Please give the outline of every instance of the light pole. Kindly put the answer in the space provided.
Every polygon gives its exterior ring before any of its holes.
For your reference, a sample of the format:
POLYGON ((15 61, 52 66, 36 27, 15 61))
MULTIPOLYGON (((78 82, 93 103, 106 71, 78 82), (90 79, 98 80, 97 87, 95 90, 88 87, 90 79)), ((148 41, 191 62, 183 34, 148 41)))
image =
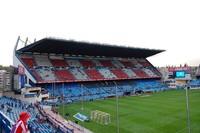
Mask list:
POLYGON ((117 133, 119 133, 120 132, 119 127, 119 117, 118 113, 119 115, 118 110, 118 92, 117 94, 118 90, 118 87, 116 82, 114 81, 113 81, 115 85, 115 90, 116 88, 115 92, 116 90, 116 119, 117 133))
POLYGON ((62 83, 62 99, 63 111, 63 119, 64 117, 64 83, 62 83))
POLYGON ((187 112, 188 124, 188 133, 190 133, 190 113, 189 108, 188 95, 188 91, 189 87, 186 87, 186 108, 187 112))
MULTIPOLYGON (((82 115, 84 115, 84 111, 83 100, 84 100, 83 93, 83 84, 81 84, 82 97, 82 104, 81 111, 82 115)), ((84 118, 82 122, 82 128, 83 126, 82 132, 84 133, 84 118)))

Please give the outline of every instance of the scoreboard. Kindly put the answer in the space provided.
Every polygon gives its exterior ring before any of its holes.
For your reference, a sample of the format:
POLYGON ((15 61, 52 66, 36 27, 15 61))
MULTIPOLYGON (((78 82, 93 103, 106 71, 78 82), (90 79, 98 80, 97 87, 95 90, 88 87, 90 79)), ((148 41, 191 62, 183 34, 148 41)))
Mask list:
POLYGON ((168 74, 169 78, 174 79, 186 80, 190 80, 191 78, 190 71, 190 67, 172 67, 168 68, 168 74))
POLYGON ((185 72, 183 71, 179 71, 175 72, 176 74, 176 76, 174 77, 179 78, 185 78, 185 72))

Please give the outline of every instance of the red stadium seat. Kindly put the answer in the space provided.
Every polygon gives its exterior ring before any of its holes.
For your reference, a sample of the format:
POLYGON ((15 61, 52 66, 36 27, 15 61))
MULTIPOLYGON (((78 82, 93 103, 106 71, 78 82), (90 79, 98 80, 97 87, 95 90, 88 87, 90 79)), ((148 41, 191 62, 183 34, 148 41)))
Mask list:
POLYGON ((132 70, 141 78, 149 78, 149 77, 143 70, 138 69, 136 70, 132 70))
POLYGON ((33 58, 21 58, 21 59, 28 67, 29 68, 33 68, 33 66, 36 66, 36 63, 35 63, 33 58))
POLYGON ((105 67, 114 67, 114 65, 110 62, 112 61, 100 61, 101 64, 105 67))
POLYGON ((121 61, 122 64, 126 67, 135 67, 135 65, 133 63, 129 62, 125 62, 121 61))
POLYGON ((96 79, 96 80, 100 79, 104 79, 104 77, 98 72, 100 71, 94 70, 84 70, 87 75, 88 75, 90 79, 96 79))
POLYGON ((120 79, 126 79, 130 77, 123 71, 119 69, 114 69, 116 70, 110 70, 120 79))
POLYGON ((85 67, 95 67, 95 64, 91 61, 80 61, 81 64, 85 67))
POLYGON ((56 75, 58 79, 58 80, 62 81, 71 80, 75 80, 75 79, 71 73, 67 70, 55 70, 54 72, 56 75))
POLYGON ((66 67, 67 66, 67 62, 66 64, 65 60, 62 60, 58 59, 60 60, 56 59, 51 59, 51 62, 54 67, 66 67))

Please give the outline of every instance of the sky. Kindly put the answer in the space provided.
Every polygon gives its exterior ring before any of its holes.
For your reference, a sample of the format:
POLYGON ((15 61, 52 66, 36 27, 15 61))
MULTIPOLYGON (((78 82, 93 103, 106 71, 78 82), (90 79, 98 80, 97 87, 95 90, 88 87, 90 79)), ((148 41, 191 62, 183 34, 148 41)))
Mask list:
POLYGON ((75 0, 36 0, 32 1, 28 0, 2 0, 0 3, 0 47, 0 65, 7 66, 13 64, 12 58, 13 54, 13 49, 19 35, 23 41, 28 37, 30 42, 34 42, 34 39, 39 40, 46 37, 56 37, 66 39, 71 39, 79 41, 85 41, 102 43, 143 48, 167 50, 165 52, 146 58, 155 66, 178 66, 186 63, 190 66, 198 66, 200 63, 200 19, 200 1, 196 0, 125 0, 79 0, 81 1, 75 0))

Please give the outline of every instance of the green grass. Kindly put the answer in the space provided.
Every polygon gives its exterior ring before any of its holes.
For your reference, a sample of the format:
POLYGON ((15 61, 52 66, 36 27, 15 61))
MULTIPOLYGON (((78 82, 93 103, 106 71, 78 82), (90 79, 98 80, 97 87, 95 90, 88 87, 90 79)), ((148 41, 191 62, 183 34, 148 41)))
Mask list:
MULTIPOLYGON (((119 117, 120 133, 187 133, 188 129, 187 128, 187 117, 185 95, 185 90, 172 90, 164 92, 157 93, 153 93, 151 96, 147 97, 134 96, 126 97, 119 98, 119 117)), ((92 121, 88 122, 84 122, 84 126, 90 130, 96 133, 117 133, 116 122, 116 102, 115 97, 111 99, 102 100, 87 102, 83 102, 84 110, 84 114, 90 116, 90 112, 94 110, 99 110, 111 114, 111 123, 107 125, 102 125, 92 121)), ((200 90, 189 90, 189 103, 191 122, 191 133, 200 133, 200 90)), ((82 103, 75 103, 65 106, 61 105, 58 109, 61 115, 67 112, 71 114, 70 120, 74 121, 76 119, 72 116, 77 112, 81 112, 82 103)), ((79 123, 81 125, 83 124, 80 120, 79 123)))

